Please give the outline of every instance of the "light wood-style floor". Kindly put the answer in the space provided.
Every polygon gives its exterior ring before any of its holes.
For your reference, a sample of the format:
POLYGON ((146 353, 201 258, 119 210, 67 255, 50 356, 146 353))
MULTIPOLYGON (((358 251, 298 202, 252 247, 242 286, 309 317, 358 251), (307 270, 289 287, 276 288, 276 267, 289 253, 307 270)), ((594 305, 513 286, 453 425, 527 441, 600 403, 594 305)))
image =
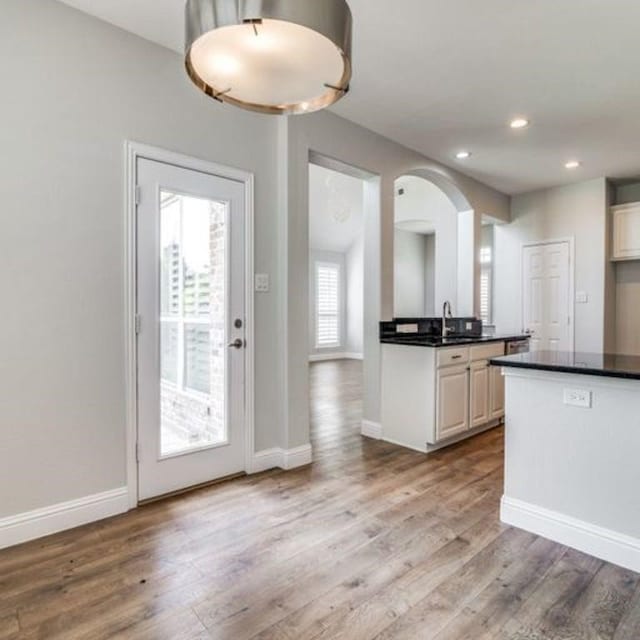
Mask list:
POLYGON ((639 640, 640 636, 640 576, 499 523, 498 510, 502 477, 502 430, 496 430, 427 457, 385 443, 361 439, 361 363, 349 361, 317 363, 311 368, 314 466, 291 472, 269 472, 154 504, 120 517, 0 552, 0 639, 98 639, 113 638, 167 640, 317 639, 558 640, 592 639, 639 640))

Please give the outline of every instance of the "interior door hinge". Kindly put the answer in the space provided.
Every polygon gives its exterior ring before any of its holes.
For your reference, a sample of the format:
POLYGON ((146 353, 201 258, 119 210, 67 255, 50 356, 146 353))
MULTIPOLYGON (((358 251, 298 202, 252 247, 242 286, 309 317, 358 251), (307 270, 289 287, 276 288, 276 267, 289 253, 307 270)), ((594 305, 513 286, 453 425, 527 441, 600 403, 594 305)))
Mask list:
POLYGON ((141 333, 141 316, 140 314, 136 314, 135 319, 135 332, 137 336, 141 333))
POLYGON ((134 197, 136 206, 140 205, 141 201, 141 187, 137 184, 134 191, 134 197))
POLYGON ((140 455, 139 444, 140 443, 136 442, 135 449, 135 454, 136 462, 139 463, 140 461, 140 455))

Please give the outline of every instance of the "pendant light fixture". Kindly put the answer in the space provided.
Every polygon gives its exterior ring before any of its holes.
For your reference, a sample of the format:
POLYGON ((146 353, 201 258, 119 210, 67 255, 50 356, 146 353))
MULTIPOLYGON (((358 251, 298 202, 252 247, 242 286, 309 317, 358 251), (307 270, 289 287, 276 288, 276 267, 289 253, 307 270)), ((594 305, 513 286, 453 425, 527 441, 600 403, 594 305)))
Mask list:
POLYGON ((346 0, 186 0, 186 69, 193 82, 210 97, 248 110, 271 114, 293 114, 313 112, 325 108, 342 98, 348 90, 351 77, 351 50, 352 16, 346 0))

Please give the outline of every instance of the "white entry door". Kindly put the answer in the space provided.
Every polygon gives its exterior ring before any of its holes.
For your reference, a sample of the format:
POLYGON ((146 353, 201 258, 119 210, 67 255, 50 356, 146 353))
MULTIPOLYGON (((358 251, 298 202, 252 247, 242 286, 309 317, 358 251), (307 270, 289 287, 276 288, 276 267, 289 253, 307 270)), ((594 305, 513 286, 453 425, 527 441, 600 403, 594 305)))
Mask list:
POLYGON ((531 333, 531 350, 569 351, 573 349, 572 306, 573 295, 571 291, 570 266, 570 248, 568 242, 556 242, 523 247, 523 311, 524 329, 531 333))
POLYGON ((137 159, 138 196, 137 222, 138 402, 138 461, 139 499, 144 500, 245 471, 245 426, 244 403, 245 371, 245 216, 244 187, 242 183, 212 175, 146 159, 137 159))

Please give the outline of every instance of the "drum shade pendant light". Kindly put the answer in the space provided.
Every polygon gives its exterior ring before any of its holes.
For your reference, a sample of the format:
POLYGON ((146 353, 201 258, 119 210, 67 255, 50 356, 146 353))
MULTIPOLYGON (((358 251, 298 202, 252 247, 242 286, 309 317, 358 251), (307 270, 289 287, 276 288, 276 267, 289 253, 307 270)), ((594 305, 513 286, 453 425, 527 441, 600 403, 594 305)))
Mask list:
POLYGON ((352 16, 346 0, 186 0, 186 69, 192 81, 211 98, 249 110, 272 114, 293 114, 317 111, 338 101, 348 90, 351 77, 351 50, 352 16))

